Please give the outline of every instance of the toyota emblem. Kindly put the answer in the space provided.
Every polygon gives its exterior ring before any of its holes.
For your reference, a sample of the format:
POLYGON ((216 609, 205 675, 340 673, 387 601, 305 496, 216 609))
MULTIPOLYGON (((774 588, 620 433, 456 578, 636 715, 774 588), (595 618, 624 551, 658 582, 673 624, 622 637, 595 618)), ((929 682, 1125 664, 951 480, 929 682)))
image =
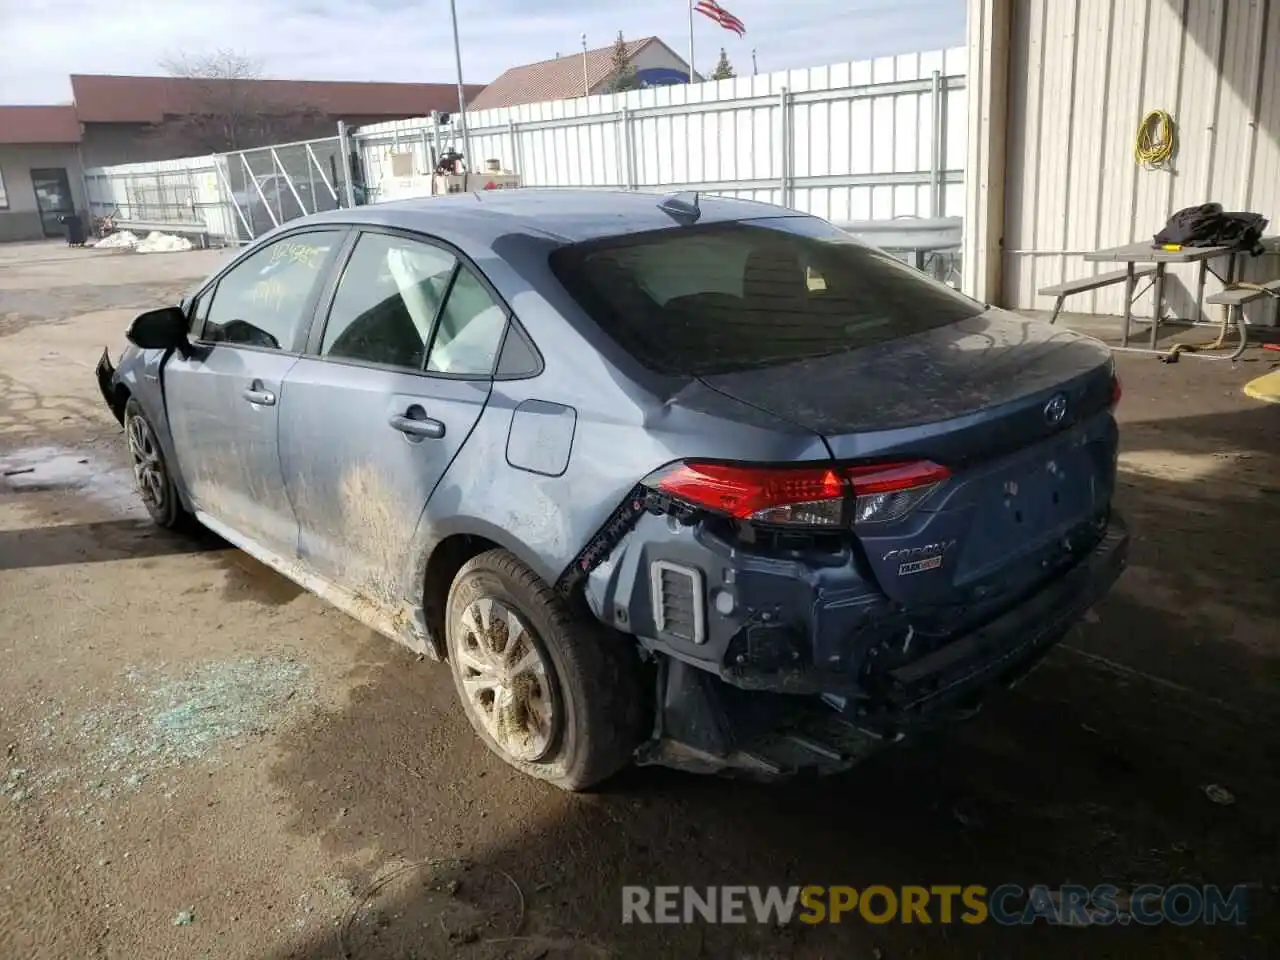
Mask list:
POLYGON ((1067 414, 1067 398, 1065 394, 1059 393, 1050 398, 1043 408, 1043 412, 1046 422, 1050 424, 1056 424, 1061 422, 1067 414))

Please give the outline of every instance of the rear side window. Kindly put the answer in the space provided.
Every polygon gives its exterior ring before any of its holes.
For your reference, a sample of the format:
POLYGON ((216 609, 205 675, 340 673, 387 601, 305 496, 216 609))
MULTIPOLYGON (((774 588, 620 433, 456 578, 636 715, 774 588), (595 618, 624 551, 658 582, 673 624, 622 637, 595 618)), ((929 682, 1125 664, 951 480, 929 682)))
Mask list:
POLYGON ((449 292, 431 348, 427 371, 463 375, 488 375, 493 371, 495 357, 501 344, 506 321, 506 311, 497 304, 476 275, 465 267, 461 267, 449 292))
POLYGON ((322 340, 320 355, 422 370, 435 319, 448 290, 457 259, 443 248, 392 235, 368 233, 361 235, 339 282, 322 340))
POLYGON ((700 376, 759 368, 830 355, 943 326, 980 313, 982 306, 890 256, 858 242, 826 222, 814 218, 794 217, 683 227, 563 247, 552 255, 552 268, 573 297, 610 337, 647 368, 671 376, 700 376))

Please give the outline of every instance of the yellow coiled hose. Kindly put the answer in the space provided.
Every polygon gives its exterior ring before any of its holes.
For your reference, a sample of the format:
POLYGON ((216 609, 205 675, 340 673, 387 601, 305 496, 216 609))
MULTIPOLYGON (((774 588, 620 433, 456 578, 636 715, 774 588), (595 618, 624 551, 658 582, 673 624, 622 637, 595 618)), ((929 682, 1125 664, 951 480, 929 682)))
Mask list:
POLYGON ((1144 116, 1138 127, 1134 150, 1135 159, 1141 165, 1150 169, 1160 168, 1170 160, 1175 148, 1175 126, 1172 116, 1164 110, 1154 110, 1144 116))

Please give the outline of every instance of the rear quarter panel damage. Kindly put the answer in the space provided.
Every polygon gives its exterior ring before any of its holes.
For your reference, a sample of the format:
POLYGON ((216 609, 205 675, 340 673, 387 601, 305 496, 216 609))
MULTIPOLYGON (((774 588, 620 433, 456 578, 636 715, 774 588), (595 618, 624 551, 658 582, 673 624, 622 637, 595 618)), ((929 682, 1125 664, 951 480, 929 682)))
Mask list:
POLYGON ((750 450, 760 461, 825 458, 825 449, 820 438, 691 381, 666 397, 637 397, 607 379, 590 392, 583 385, 592 379, 584 369, 577 378, 566 373, 544 379, 496 383, 484 413, 427 504, 410 552, 415 561, 405 580, 410 600, 420 598, 429 559, 438 545, 453 534, 483 536, 514 554, 548 584, 555 584, 642 479, 659 467, 683 457, 735 458, 750 450), (536 410, 542 441, 512 445, 513 424, 536 410), (566 446, 572 451, 562 470, 559 461, 566 446))

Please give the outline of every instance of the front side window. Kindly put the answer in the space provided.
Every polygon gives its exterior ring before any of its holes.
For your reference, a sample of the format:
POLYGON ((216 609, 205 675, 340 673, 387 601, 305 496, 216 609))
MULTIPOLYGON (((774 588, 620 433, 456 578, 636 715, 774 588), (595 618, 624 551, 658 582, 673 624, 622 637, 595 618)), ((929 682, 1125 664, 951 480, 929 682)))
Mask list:
POLYGON ((341 239, 342 231, 317 231, 282 238, 250 255, 222 276, 212 294, 203 325, 203 340, 248 345, 280 350, 291 350, 299 332, 307 321, 307 308, 324 272, 329 256, 341 239))
POLYGON ((563 247, 551 256, 552 267, 565 287, 597 324, 640 363, 662 374, 685 377, 734 372, 832 355, 939 327, 976 315, 983 307, 877 249, 864 245, 822 220, 806 217, 783 217, 673 228, 563 247))
POLYGON ((325 356, 422 370, 435 320, 447 292, 456 261, 448 251, 432 245, 392 235, 369 233, 361 235, 339 282, 323 336, 320 353, 325 356))

